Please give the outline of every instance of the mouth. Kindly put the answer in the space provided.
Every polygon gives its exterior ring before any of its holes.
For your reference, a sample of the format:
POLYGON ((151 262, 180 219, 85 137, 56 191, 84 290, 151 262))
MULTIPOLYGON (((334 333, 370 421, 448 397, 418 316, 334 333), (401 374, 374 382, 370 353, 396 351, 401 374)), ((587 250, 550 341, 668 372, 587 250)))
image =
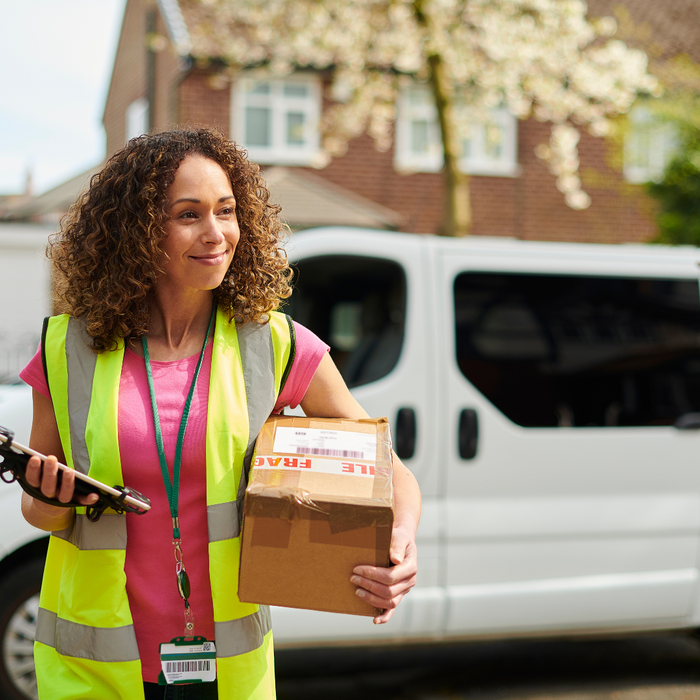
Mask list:
POLYGON ((211 265, 215 265, 223 263, 227 255, 227 251, 220 251, 222 252, 196 256, 189 256, 191 260, 202 263, 211 265))

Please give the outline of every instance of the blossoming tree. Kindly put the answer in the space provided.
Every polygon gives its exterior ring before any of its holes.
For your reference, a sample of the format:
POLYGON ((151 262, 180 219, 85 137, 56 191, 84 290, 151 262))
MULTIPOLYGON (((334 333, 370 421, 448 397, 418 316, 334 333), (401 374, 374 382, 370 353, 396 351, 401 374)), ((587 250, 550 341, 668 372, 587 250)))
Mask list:
POLYGON ((597 137, 607 134, 611 118, 627 111, 639 93, 656 91, 656 79, 647 73, 647 55, 615 39, 615 19, 587 20, 584 0, 185 0, 180 2, 196 18, 192 53, 199 58, 221 58, 231 74, 243 67, 260 65, 279 75, 306 67, 329 72, 333 102, 321 118, 322 150, 318 165, 345 151, 349 140, 367 131, 379 150, 390 149, 401 81, 414 80, 429 84, 434 101, 444 149, 445 213, 442 234, 466 235, 472 226, 468 178, 458 165, 472 123, 487 120, 490 110, 502 104, 521 120, 531 116, 552 125, 549 143, 538 145, 537 153, 548 165, 570 207, 584 210, 591 202, 578 176, 579 129, 584 128, 597 137))

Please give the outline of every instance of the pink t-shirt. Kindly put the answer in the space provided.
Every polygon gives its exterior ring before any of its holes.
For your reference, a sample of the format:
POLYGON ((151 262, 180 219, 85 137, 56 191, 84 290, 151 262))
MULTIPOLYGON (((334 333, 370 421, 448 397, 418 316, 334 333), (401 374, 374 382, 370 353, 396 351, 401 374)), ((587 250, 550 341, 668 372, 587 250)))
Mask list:
MULTIPOLYGON (((120 384, 118 420, 118 437, 124 483, 149 497, 152 508, 145 516, 127 514, 127 546, 125 568, 128 593, 145 681, 156 682, 160 671, 159 644, 184 634, 184 605, 176 586, 170 511, 159 465, 150 399, 143 358, 127 348, 124 356, 120 384)), ((212 344, 207 349, 193 398, 182 454, 179 505, 183 558, 191 586, 190 602, 195 618, 195 633, 215 640, 208 562, 205 457, 205 438, 212 344)), ((165 452, 171 479, 177 435, 184 405, 198 359, 196 355, 179 361, 151 363, 165 452)), ((275 411, 300 403, 328 346, 307 329, 295 323, 296 339, 296 355, 286 384, 275 406, 275 411)), ((19 375, 25 382, 49 398, 40 350, 19 375)))

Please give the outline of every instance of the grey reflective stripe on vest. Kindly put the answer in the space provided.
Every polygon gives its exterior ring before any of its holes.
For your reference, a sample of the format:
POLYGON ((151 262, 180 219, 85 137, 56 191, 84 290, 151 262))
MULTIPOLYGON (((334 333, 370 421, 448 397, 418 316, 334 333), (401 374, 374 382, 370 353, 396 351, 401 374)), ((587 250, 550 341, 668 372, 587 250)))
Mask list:
POLYGON ((249 467, 258 433, 274 407, 276 397, 274 363, 274 349, 270 325, 253 322, 248 322, 238 327, 237 332, 245 386, 249 424, 249 438, 236 501, 207 506, 209 542, 214 542, 238 537, 240 533, 244 499, 249 467))
POLYGON ((229 657, 236 656, 250 652, 261 647, 265 636, 271 629, 271 614, 268 606, 260 606, 257 612, 239 619, 222 622, 215 622, 215 638, 217 650, 217 657, 229 657))
POLYGON ((83 514, 76 514, 72 525, 65 529, 52 532, 52 536, 57 537, 69 542, 81 550, 122 550, 126 548, 126 520, 124 516, 115 514, 103 514, 98 521, 92 522, 83 514))
POLYGON ((93 380, 97 359, 97 355, 90 345, 90 337, 87 333, 85 325, 81 320, 71 317, 68 322, 65 344, 68 376, 68 412, 70 416, 70 431, 71 449, 74 468, 85 474, 89 473, 90 461, 85 438, 86 427, 92 392, 93 380))
POLYGON ((215 542, 238 537, 240 533, 243 508, 243 501, 241 498, 239 501, 229 502, 207 506, 207 512, 208 532, 209 542, 215 542))
MULTIPOLYGON (((257 437, 264 423, 271 413, 276 402, 275 375, 274 369, 275 365, 274 349, 271 329, 269 323, 263 325, 259 323, 250 322, 238 327, 238 335, 246 392, 249 423, 249 439, 245 457, 245 471, 246 477, 257 437)), ((239 497, 243 495, 239 488, 239 497)))
POLYGON ((81 658, 104 662, 121 662, 139 660, 139 654, 133 625, 124 626, 115 628, 93 627, 72 622, 59 618, 56 614, 39 607, 35 641, 54 648, 64 656, 81 658))

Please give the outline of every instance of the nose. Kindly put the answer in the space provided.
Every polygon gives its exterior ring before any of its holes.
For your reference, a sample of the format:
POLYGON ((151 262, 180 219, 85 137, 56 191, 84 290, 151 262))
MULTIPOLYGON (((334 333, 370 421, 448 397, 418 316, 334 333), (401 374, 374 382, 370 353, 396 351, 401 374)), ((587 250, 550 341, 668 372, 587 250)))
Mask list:
POLYGON ((220 244, 226 239, 221 229, 221 224, 212 213, 203 219, 203 225, 202 240, 207 243, 215 244, 216 245, 220 244))

